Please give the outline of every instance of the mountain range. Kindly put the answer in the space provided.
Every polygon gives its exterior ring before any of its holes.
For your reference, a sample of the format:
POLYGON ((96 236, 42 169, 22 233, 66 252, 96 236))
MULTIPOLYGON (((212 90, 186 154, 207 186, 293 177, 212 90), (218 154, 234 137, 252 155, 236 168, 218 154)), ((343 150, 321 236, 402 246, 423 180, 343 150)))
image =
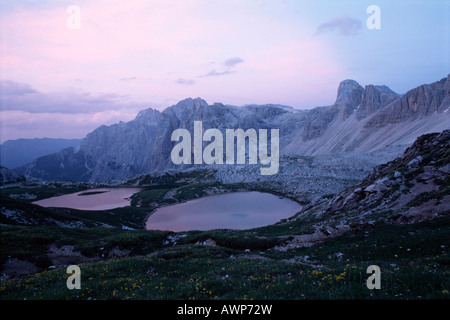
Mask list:
POLYGON ((80 143, 82 139, 43 138, 36 138, 32 139, 27 139, 7 140, 0 145, 0 160, 2 166, 11 169, 19 167, 30 163, 42 156, 54 153, 69 147, 77 147, 80 143))
MULTIPOLYGON (((177 166, 172 163, 170 154, 175 142, 170 140, 173 130, 180 128, 186 129, 193 133, 194 121, 202 121, 203 129, 216 128, 223 132, 227 129, 279 129, 280 137, 280 171, 282 171, 284 160, 299 157, 334 157, 340 155, 383 154, 379 163, 391 160, 398 156, 420 136, 432 132, 439 132, 450 128, 450 74, 447 77, 435 82, 418 86, 401 95, 384 86, 374 85, 362 86, 354 80, 344 80, 339 85, 335 102, 331 105, 318 107, 308 110, 299 110, 286 106, 274 104, 235 106, 218 103, 209 104, 201 98, 188 98, 162 111, 149 108, 141 111, 134 120, 107 126, 101 126, 87 135, 76 148, 71 147, 52 154, 41 157, 31 163, 16 169, 16 173, 46 180, 61 179, 94 182, 125 178, 144 173, 170 170, 187 169, 188 165, 177 166)), ((230 170, 225 164, 219 170, 230 170)))

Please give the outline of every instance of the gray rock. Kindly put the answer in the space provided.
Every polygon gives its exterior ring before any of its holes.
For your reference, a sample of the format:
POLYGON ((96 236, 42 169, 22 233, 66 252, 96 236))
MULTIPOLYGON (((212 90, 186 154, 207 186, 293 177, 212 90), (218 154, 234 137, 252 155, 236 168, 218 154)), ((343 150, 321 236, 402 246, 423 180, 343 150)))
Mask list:
POLYGON ((356 116, 358 120, 363 119, 374 113, 395 100, 399 99, 402 96, 394 92, 386 86, 381 86, 367 85, 362 93, 361 102, 358 107, 356 112, 356 116))
POLYGON ((13 171, 5 167, 1 166, 0 167, 0 185, 1 185, 19 182, 24 180, 26 179, 22 176, 20 176, 13 171))
MULTIPOLYGON (((436 130, 441 126, 450 127, 450 112, 441 105, 448 100, 448 78, 438 82, 416 88, 401 97, 385 86, 368 85, 364 88, 353 80, 344 80, 339 86, 335 103, 330 106, 314 108, 306 112, 280 105, 249 105, 240 107, 215 103, 211 105, 199 98, 183 100, 161 112, 153 109, 143 110, 130 122, 100 127, 88 134, 77 149, 71 148, 38 159, 32 163, 16 170, 20 174, 47 180, 58 179, 95 182, 122 179, 144 173, 158 173, 170 170, 184 170, 201 166, 183 165, 177 166, 172 163, 170 154, 175 142, 170 141, 173 130, 180 128, 188 129, 192 136, 194 121, 202 120, 204 130, 216 127, 224 133, 227 128, 258 129, 280 129, 280 169, 277 177, 269 177, 281 182, 288 177, 288 183, 296 173, 303 175, 312 172, 306 179, 326 177, 323 184, 340 175, 339 170, 344 170, 347 179, 357 179, 363 177, 366 171, 350 172, 359 166, 366 168, 395 158, 420 135, 436 130), (384 128, 389 123, 398 125, 398 129, 384 128), (433 117, 435 111, 439 115, 428 122, 428 117, 433 117), (417 119, 415 125, 410 124, 411 119, 417 119), (305 156, 314 156, 314 162, 305 156)), ((242 181, 249 177, 264 180, 257 172, 256 166, 222 166, 214 166, 223 181, 235 180, 242 181)))
MULTIPOLYGON (((411 90, 406 93, 400 98, 395 100, 391 103, 381 112, 377 114, 368 121, 366 125, 368 127, 381 127, 407 120, 407 119, 412 120, 432 115, 434 113, 443 113, 450 105, 450 74, 445 78, 430 84, 425 84, 411 90)), ((445 115, 444 116, 449 117, 449 115, 445 115)))

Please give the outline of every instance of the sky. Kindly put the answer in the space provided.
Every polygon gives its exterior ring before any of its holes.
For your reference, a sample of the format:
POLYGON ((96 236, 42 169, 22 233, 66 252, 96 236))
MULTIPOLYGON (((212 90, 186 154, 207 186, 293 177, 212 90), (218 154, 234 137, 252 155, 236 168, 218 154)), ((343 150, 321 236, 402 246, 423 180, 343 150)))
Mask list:
POLYGON ((0 71, 0 142, 21 138, 81 138, 99 126, 132 120, 140 110, 151 108, 162 110, 188 97, 201 97, 211 104, 215 102, 237 105, 273 103, 287 105, 299 109, 309 109, 319 106, 331 105, 334 101, 339 83, 346 79, 354 79, 362 85, 386 85, 400 94, 422 84, 438 81, 450 73, 450 0, 369 0, 126 0, 0 0, 0 71), (380 11, 368 10, 375 4, 380 11))

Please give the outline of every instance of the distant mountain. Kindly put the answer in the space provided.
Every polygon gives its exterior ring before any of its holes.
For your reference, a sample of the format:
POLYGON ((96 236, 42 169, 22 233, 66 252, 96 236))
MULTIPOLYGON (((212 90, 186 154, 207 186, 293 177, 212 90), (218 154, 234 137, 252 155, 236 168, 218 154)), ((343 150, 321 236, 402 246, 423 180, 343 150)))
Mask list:
MULTIPOLYGON (((215 103, 211 105, 199 98, 188 98, 160 112, 152 109, 143 110, 130 122, 100 127, 87 135, 77 150, 72 148, 38 159, 32 163, 16 170, 18 173, 44 179, 64 179, 84 181, 101 181, 128 177, 145 172, 160 172, 172 168, 182 168, 171 163, 170 153, 175 143, 171 141, 171 135, 174 130, 180 128, 188 129, 193 137, 193 121, 202 121, 204 130, 216 127, 224 133, 226 128, 280 129, 280 156, 290 157, 330 155, 344 153, 366 153, 387 150, 385 161, 391 160, 397 156, 419 136, 431 132, 439 132, 450 128, 450 74, 448 77, 434 83, 420 86, 409 91, 403 95, 397 94, 385 86, 369 85, 363 87, 353 80, 343 80, 339 86, 335 103, 329 106, 319 107, 303 112, 285 106, 275 105, 250 105, 239 107, 215 103)), ((279 170, 283 170, 281 162, 279 170)))
POLYGON ((25 181, 25 178, 22 176, 17 175, 16 173, 6 167, 0 166, 0 185, 2 185, 12 183, 25 181))
POLYGON ((33 139, 24 139, 10 140, 6 141, 0 145, 1 165, 10 169, 16 168, 32 162, 38 158, 45 155, 52 154, 68 147, 76 147, 81 143, 82 139, 63 139, 41 138, 37 138, 33 139))

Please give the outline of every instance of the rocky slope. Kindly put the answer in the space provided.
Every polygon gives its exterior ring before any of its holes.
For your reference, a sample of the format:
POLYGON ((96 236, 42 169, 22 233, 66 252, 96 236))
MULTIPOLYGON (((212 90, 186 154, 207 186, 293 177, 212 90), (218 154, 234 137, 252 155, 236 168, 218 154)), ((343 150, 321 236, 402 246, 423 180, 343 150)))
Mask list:
POLYGON ((0 167, 0 185, 2 185, 14 183, 18 182, 25 181, 25 178, 22 176, 17 175, 15 172, 5 167, 1 166, 0 167))
POLYGON ((412 223, 435 218, 450 214, 450 130, 446 130, 440 133, 427 134, 420 137, 404 152, 403 156, 385 164, 375 167, 372 172, 359 184, 345 190, 328 199, 321 199, 305 207, 293 220, 314 221, 315 225, 315 232, 308 234, 292 237, 287 244, 277 249, 283 250, 305 246, 348 232, 381 224, 397 224, 412 223))
POLYGON ((337 213, 343 211, 357 211, 357 216, 366 220, 371 216, 379 220, 381 216, 386 215, 386 219, 408 222, 437 217, 438 214, 450 214, 450 129, 441 133, 430 134, 419 137, 412 146, 407 149, 402 157, 383 165, 375 167, 372 173, 367 177, 355 188, 343 192, 329 201, 324 212, 337 213))
MULTIPOLYGON (((280 155, 287 157, 312 156, 327 156, 345 153, 358 161, 361 153, 376 152, 384 152, 384 157, 379 159, 378 164, 392 159, 397 156, 419 136, 426 133, 440 131, 450 128, 450 115, 448 111, 450 99, 450 75, 440 81, 413 89, 401 96, 385 86, 370 85, 363 87, 353 80, 344 80, 338 88, 336 102, 330 106, 314 108, 306 112, 279 105, 251 105, 239 107, 215 103, 211 105, 199 98, 188 98, 160 112, 156 110, 148 109, 141 111, 133 121, 100 127, 86 136, 79 148, 72 148, 38 159, 32 163, 18 169, 18 173, 45 179, 65 179, 83 181, 100 181, 123 178, 146 172, 161 172, 168 169, 185 169, 171 163, 170 153, 175 143, 171 141, 171 135, 174 130, 180 128, 188 129, 192 136, 194 121, 202 121, 204 130, 211 128, 217 128, 223 132, 228 128, 280 129, 280 155)), ((253 166, 246 166, 240 180, 245 180, 253 170, 253 166)), ((272 176, 272 180, 277 180, 277 176, 272 176)))

